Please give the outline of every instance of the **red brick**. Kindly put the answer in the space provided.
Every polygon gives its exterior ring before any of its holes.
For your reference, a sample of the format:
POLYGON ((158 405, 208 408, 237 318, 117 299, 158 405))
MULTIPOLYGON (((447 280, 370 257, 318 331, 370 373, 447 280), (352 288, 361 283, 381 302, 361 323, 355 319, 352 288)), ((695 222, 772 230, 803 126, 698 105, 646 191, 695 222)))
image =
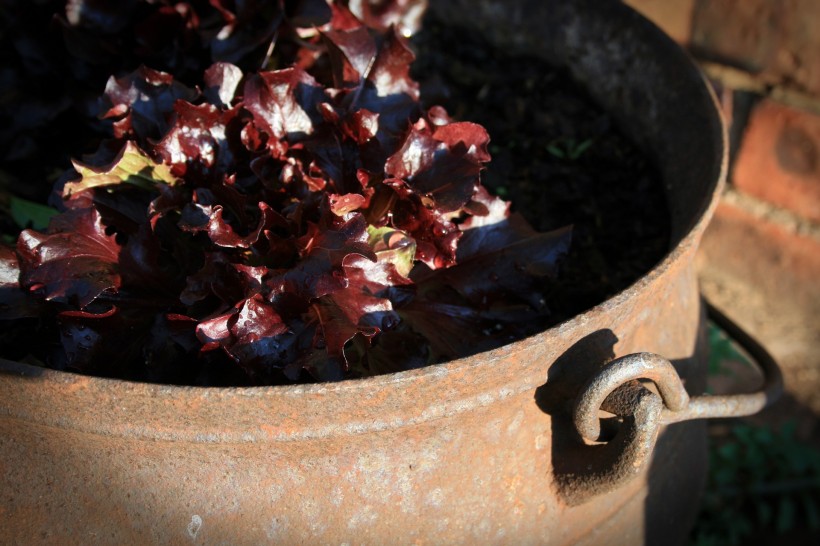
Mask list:
POLYGON ((701 246, 700 265, 708 264, 754 285, 775 299, 804 308, 820 321, 820 264, 820 240, 809 235, 801 235, 786 227, 767 220, 738 206, 724 201, 719 204, 715 216, 707 230, 701 246))
POLYGON ((733 168, 732 181, 740 190, 776 205, 787 208, 801 216, 815 222, 820 222, 820 116, 787 107, 765 99, 754 108, 741 142, 740 149, 733 168))
POLYGON ((697 0, 693 11, 690 47, 698 56, 737 67, 757 75, 761 81, 774 85, 781 85, 816 96, 820 94, 820 33, 816 32, 820 24, 820 3, 816 0, 697 0))
POLYGON ((798 235, 788 228, 767 220, 735 205, 722 202, 718 208, 712 222, 705 233, 698 257, 701 289, 708 298, 768 348, 783 368, 788 396, 778 404, 780 413, 789 420, 797 419, 801 428, 820 442, 820 425, 816 416, 820 415, 820 282, 820 239, 807 235, 798 235))
POLYGON ((690 40, 692 16, 695 0, 625 0, 625 2, 652 21, 679 43, 688 44, 690 40))

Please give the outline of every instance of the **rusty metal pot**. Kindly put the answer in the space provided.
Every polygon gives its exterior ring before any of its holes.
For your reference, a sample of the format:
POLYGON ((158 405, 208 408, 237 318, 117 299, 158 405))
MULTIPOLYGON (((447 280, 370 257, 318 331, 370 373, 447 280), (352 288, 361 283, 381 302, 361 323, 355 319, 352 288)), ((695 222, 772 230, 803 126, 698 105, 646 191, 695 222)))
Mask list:
POLYGON ((691 523, 705 471, 705 437, 702 422, 670 423, 709 415, 756 411, 776 389, 776 377, 762 394, 726 399, 688 399, 686 391, 701 394, 705 379, 703 314, 692 259, 726 173, 726 140, 713 95, 685 54, 651 24, 620 3, 595 1, 455 1, 430 3, 446 17, 471 26, 513 49, 537 40, 540 54, 553 62, 568 63, 574 74, 660 164, 672 209, 673 246, 662 262, 626 290, 589 311, 540 334, 487 353, 420 370, 334 384, 264 388, 184 388, 86 377, 3 361, 0 370, 0 543, 318 543, 421 544, 464 543, 634 544, 681 540, 691 523), (601 406, 620 417, 619 424, 597 418, 601 406), (653 379, 661 397, 634 378, 653 379), (644 354, 611 361, 640 350, 665 357, 644 354))

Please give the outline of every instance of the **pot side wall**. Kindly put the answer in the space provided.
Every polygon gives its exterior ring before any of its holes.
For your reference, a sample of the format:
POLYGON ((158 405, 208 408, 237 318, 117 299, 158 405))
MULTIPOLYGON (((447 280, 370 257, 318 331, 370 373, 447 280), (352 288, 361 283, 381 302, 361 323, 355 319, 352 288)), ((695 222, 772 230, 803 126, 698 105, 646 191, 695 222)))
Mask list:
MULTIPOLYGON (((443 543, 632 544, 643 542, 651 518, 687 529, 692 510, 692 477, 702 474, 702 457, 688 455, 700 442, 688 423, 670 426, 659 442, 654 476, 645 472, 625 487, 579 506, 568 507, 555 480, 553 461, 561 457, 584 457, 583 449, 567 434, 569 417, 557 409, 539 407, 535 391, 549 382, 567 391, 551 401, 557 405, 569 398, 578 378, 603 363, 584 359, 648 350, 673 358, 682 375, 701 383, 703 360, 697 360, 700 310, 689 249, 635 296, 595 309, 578 325, 559 327, 483 359, 496 370, 492 381, 455 372, 438 376, 434 393, 424 381, 410 381, 382 396, 360 397, 355 403, 372 416, 416 418, 417 422, 359 434, 338 427, 318 438, 283 438, 274 428, 290 414, 289 400, 272 390, 258 400, 232 396, 214 399, 209 389, 188 389, 182 400, 160 394, 155 387, 106 398, 97 396, 95 383, 119 383, 74 375, 71 381, 53 381, 51 370, 35 377, 0 375, 0 468, 4 543, 30 543, 33 536, 45 543, 234 543, 439 544, 443 543), (196 408, 214 403, 225 416, 219 421, 201 429, 196 408), (268 416, 255 422, 257 435, 242 425, 244 411, 261 411, 268 416), (141 435, 153 419, 165 437, 141 435), (675 490, 676 495, 654 502, 654 490, 675 490), (131 431, 109 427, 107 421, 135 423, 131 431), (131 415, 122 413, 123 404, 144 408, 131 415), (584 349, 579 360, 572 347, 584 349), (657 474, 665 466, 675 470, 657 474)), ((315 410, 333 423, 345 423, 351 393, 331 390, 322 394, 326 406, 315 410)))

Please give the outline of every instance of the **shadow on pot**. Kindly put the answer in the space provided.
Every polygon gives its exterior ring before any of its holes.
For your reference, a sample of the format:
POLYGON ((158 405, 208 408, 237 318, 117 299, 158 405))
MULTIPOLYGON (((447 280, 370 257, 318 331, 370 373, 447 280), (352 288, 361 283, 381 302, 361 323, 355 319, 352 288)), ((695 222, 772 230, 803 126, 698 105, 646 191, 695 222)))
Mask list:
MULTIPOLYGON (((647 544, 670 544, 683 543, 692 524, 704 483, 706 467, 705 424, 701 421, 681 423, 662 429, 653 448, 654 437, 650 433, 643 442, 650 442, 647 453, 635 447, 637 437, 634 431, 641 428, 641 418, 633 416, 602 418, 600 440, 594 444, 584 441, 576 429, 573 418, 576 400, 584 385, 616 357, 614 347, 619 340, 611 330, 605 329, 590 334, 571 347, 550 368, 547 382, 536 390, 535 401, 539 408, 552 417, 551 449, 555 489, 562 501, 572 507, 580 507, 598 497, 608 495, 620 497, 639 494, 634 487, 625 486, 633 480, 644 481, 641 491, 645 491, 643 526, 643 542, 647 544)), ((682 376, 700 369, 699 363, 704 361, 696 350, 692 357, 672 362, 682 376)), ((661 404, 660 399, 636 381, 631 396, 646 398, 645 405, 661 404)), ((692 377, 692 389, 702 389, 700 378, 692 377)))

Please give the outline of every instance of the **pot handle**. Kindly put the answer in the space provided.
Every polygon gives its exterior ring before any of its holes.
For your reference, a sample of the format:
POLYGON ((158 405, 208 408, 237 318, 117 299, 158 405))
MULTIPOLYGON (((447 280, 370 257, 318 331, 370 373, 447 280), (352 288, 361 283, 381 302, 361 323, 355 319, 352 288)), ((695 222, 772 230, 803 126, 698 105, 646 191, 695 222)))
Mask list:
POLYGON ((672 364, 666 358, 650 353, 640 353, 624 356, 609 363, 583 386, 574 404, 573 417, 576 430, 586 442, 599 442, 603 440, 598 412, 601 408, 623 419, 615 437, 606 446, 617 451, 610 459, 609 468, 584 478, 584 485, 575 484, 573 497, 577 504, 592 496, 616 489, 639 473, 651 456, 660 427, 667 424, 696 419, 748 416, 757 413, 774 402, 783 391, 782 374, 776 362, 760 344, 727 317, 704 300, 709 317, 740 345, 757 364, 764 376, 764 384, 758 392, 747 394, 689 396, 672 364), (655 384, 660 396, 645 388, 639 380, 649 380, 655 384))

